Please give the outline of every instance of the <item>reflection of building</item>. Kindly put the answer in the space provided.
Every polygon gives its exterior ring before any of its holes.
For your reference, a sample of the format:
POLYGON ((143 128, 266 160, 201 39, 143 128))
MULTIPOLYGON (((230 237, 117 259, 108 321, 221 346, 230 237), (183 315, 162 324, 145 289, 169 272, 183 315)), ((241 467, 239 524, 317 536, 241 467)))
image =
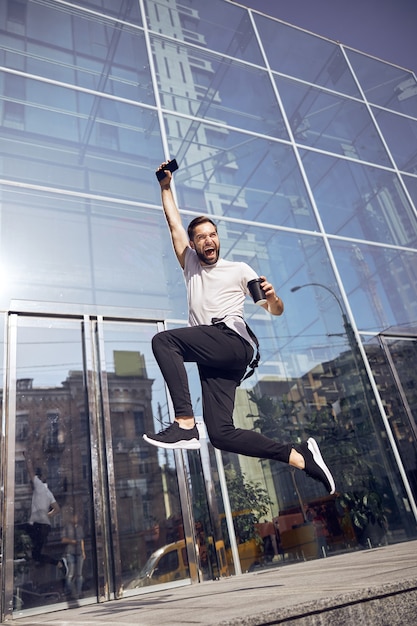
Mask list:
MULTIPOLYGON (((146 444, 141 437, 146 429, 153 429, 152 392, 152 380, 148 378, 143 356, 137 352, 119 352, 114 353, 115 371, 107 374, 112 441, 107 443, 113 452, 114 473, 118 511, 118 528, 121 538, 122 562, 128 567, 137 569, 145 554, 154 548, 155 542, 164 544, 164 536, 172 534, 172 528, 160 526, 157 521, 180 515, 176 505, 177 489, 175 472, 166 463, 161 474, 157 449, 146 444)), ((16 475, 15 520, 17 524, 29 520, 31 495, 22 452, 29 453, 36 467, 41 467, 50 487, 61 507, 76 506, 82 511, 84 528, 91 528, 93 522, 90 501, 90 453, 88 416, 86 412, 86 395, 83 372, 71 371, 60 387, 34 387, 32 379, 20 379, 17 384, 16 429, 16 475)), ((54 522, 55 532, 50 538, 57 551, 60 541, 59 518, 54 522)))
POLYGON ((34 387, 32 379, 19 379, 17 385, 16 422, 17 426, 16 447, 16 457, 17 471, 21 479, 21 486, 25 485, 25 494, 20 497, 16 493, 16 517, 18 521, 25 521, 28 517, 28 504, 27 497, 30 491, 24 470, 25 462, 20 455, 22 451, 30 455, 35 465, 40 467, 47 477, 49 485, 62 506, 68 496, 77 498, 87 494, 85 487, 89 472, 88 444, 86 440, 87 427, 82 373, 70 372, 68 377, 61 387, 57 388, 34 387), (75 462, 74 453, 77 457, 75 462))
POLYGON ((152 380, 148 378, 143 355, 137 352, 119 351, 114 353, 115 372, 107 375, 116 494, 118 509, 119 532, 121 537, 121 560, 126 571, 132 573, 144 560, 143 555, 147 555, 154 550, 155 545, 162 545, 172 540, 170 524, 164 526, 161 521, 180 516, 177 506, 177 487, 175 473, 166 460, 161 464, 158 449, 143 442, 143 433, 154 428, 152 404, 152 380))

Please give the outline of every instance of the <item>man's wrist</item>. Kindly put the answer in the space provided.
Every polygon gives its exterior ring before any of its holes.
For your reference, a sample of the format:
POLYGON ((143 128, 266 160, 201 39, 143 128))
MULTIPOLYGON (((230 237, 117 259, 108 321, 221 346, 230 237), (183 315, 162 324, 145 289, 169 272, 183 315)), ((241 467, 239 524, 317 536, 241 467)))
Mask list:
POLYGON ((268 301, 268 311, 273 314, 280 314, 282 311, 283 306, 280 297, 275 295, 275 298, 273 302, 268 301))

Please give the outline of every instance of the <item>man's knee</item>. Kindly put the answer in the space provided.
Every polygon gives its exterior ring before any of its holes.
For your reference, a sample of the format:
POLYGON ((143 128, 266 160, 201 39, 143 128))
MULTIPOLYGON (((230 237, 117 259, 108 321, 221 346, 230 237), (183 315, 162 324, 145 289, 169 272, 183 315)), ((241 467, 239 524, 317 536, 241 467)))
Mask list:
POLYGON ((152 349, 154 354, 156 353, 165 347, 168 343, 169 335, 169 331, 162 331, 153 336, 151 343, 152 347, 152 349))
POLYGON ((208 436, 212 445, 216 448, 226 451, 233 451, 233 444, 232 444, 234 437, 233 438, 236 428, 232 425, 224 425, 219 428, 211 428, 207 427, 208 436))

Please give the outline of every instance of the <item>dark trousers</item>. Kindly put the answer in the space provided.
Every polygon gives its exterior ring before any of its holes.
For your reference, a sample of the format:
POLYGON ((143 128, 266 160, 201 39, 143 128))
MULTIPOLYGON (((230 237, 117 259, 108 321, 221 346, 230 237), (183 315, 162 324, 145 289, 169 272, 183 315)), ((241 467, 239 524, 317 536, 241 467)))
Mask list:
POLYGON ((48 555, 42 553, 43 548, 47 542, 48 537, 50 530, 50 525, 35 522, 32 524, 26 524, 26 530, 30 537, 32 542, 32 557, 34 561, 41 563, 49 563, 54 565, 58 565, 58 560, 48 555))
POLYGON ((202 393, 203 416, 211 443, 217 448, 253 457, 273 459, 288 463, 292 444, 281 444, 257 432, 234 427, 233 414, 236 388, 240 383, 253 356, 253 350, 249 343, 224 324, 220 324, 189 327, 165 331, 154 336, 152 342, 153 352, 168 387, 173 404, 176 417, 193 416, 193 412, 187 376, 184 363, 193 362, 197 364, 201 381, 202 393))

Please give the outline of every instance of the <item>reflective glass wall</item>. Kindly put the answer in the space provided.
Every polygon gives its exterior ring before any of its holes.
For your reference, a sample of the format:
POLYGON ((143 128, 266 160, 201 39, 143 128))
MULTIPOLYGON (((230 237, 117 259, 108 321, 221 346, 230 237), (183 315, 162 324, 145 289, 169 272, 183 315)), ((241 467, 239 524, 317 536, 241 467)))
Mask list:
MULTIPOLYGON (((42 573, 42 589, 33 585, 30 537, 24 532, 31 486, 23 453, 29 450, 53 481, 62 512, 54 520, 46 548, 61 558, 63 533, 77 502, 83 525, 85 556, 79 603, 136 593, 153 584, 179 584, 416 538, 417 436, 414 381, 417 306, 417 84, 414 74, 225 0, 45 0, 4 0, 0 5, 0 185, 0 307, 4 314, 1 466, 2 488, 2 617, 38 606, 70 604, 61 568, 42 573), (141 433, 150 422, 156 428, 170 419, 170 403, 149 347, 154 331, 187 323, 187 304, 182 274, 173 254, 154 172, 162 160, 177 157, 174 191, 185 223, 204 212, 217 220, 224 258, 245 261, 274 284, 285 305, 285 315, 274 319, 247 300, 246 315, 261 344, 261 363, 255 375, 240 386, 236 397, 235 424, 284 440, 298 441, 312 434, 320 441, 335 475, 338 493, 332 498, 308 478, 280 464, 216 452, 207 440, 200 453, 157 455, 143 448, 141 433), (46 380, 36 372, 50 370, 46 380)), ((196 415, 201 411, 198 377, 189 367, 196 415)))

